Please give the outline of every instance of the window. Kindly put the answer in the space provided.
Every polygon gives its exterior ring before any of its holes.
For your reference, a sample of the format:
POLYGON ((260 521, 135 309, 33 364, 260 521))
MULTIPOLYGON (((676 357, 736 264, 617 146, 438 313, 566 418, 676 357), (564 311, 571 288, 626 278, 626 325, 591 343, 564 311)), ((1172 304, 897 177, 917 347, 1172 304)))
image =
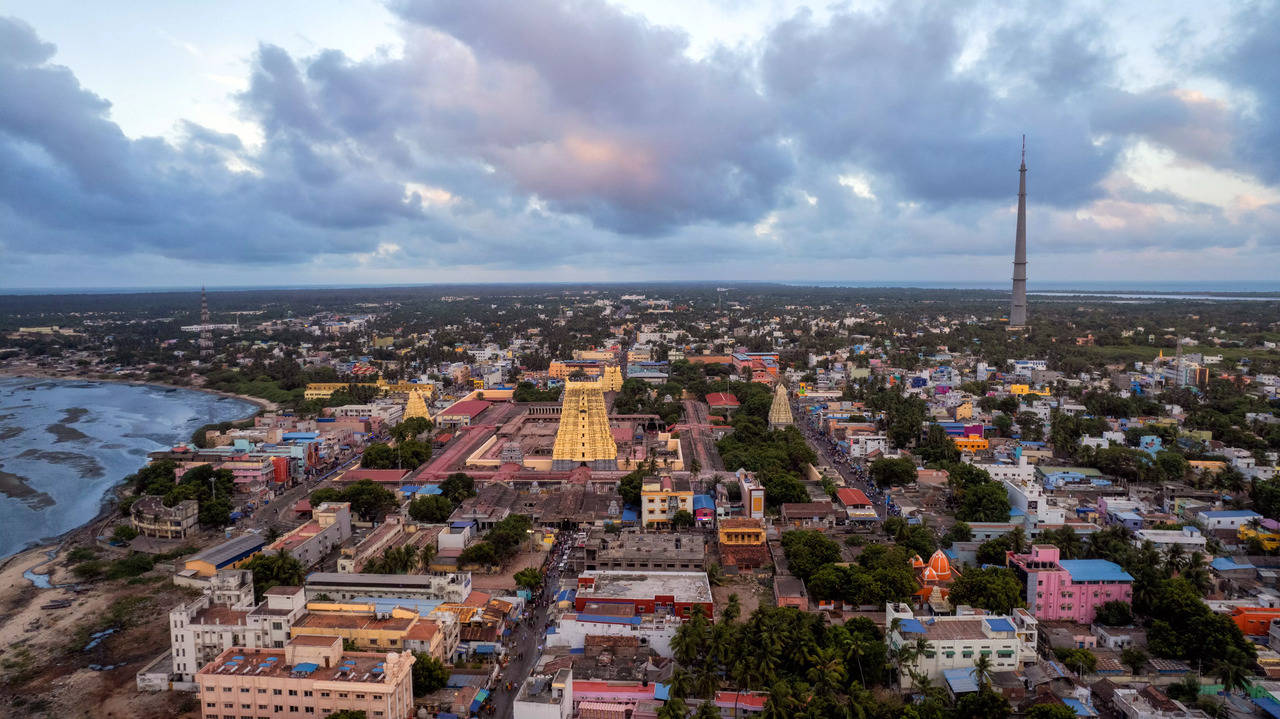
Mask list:
POLYGON ((246 687, 239 688, 241 693, 248 693, 250 692, 250 688, 246 687))
POLYGON ((322 698, 329 698, 330 696, 330 692, 325 691, 323 691, 319 693, 322 698))
POLYGON ((313 692, 310 690, 304 690, 303 692, 303 696, 308 697, 309 697, 313 696, 313 692))
POLYGON ((283 705, 275 705, 273 710, 277 713, 281 713, 285 710, 284 709, 283 705))
POLYGON ((297 690, 293 689, 289 689, 291 690, 288 690, 288 695, 291 696, 297 696, 298 694, 297 690))
POLYGON ((272 694, 277 696, 282 695, 282 690, 280 689, 272 689, 272 694))

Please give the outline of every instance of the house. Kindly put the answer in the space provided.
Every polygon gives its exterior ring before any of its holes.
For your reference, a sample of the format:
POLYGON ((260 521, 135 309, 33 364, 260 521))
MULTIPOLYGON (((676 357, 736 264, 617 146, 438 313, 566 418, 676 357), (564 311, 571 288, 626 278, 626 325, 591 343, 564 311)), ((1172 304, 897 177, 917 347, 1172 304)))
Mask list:
MULTIPOLYGON (((1025 664, 1035 662, 1038 633, 1038 621, 1022 608, 1015 609, 1012 615, 961 614, 916 618, 908 605, 891 603, 886 606, 886 642, 892 652, 923 639, 927 648, 910 663, 913 670, 937 683, 944 683, 946 670, 972 668, 978 656, 988 656, 993 671, 1020 671, 1025 664)), ((904 671, 902 681, 905 689, 911 686, 911 675, 904 671)))
POLYGON ((586 612, 588 605, 625 605, 635 614, 668 613, 687 618, 694 607, 700 607, 707 618, 714 614, 710 584, 705 572, 654 571, 639 573, 633 571, 591 570, 580 573, 574 608, 580 612, 586 612))
POLYGON ((219 570, 240 567, 261 551, 265 545, 264 537, 256 533, 249 533, 226 541, 193 555, 184 562, 184 570, 180 575, 199 577, 214 577, 219 570))
POLYGON ((766 535, 763 521, 758 519, 744 518, 725 518, 718 523, 718 549, 721 563, 727 570, 739 572, 754 570, 770 566, 772 562, 766 543, 766 535))
POLYGON ((1091 623, 1098 607, 1109 601, 1131 602, 1133 578, 1117 564, 1102 559, 1060 560, 1060 551, 1056 546, 1036 544, 1028 554, 1007 553, 1007 563, 1023 583, 1027 607, 1038 618, 1044 620, 1069 620, 1084 624, 1091 623))
POLYGON ((785 503, 781 505, 782 523, 794 527, 805 527, 814 528, 829 527, 833 525, 837 514, 835 506, 830 502, 806 502, 802 503, 785 503))
POLYGON ((1250 510, 1207 510, 1198 512, 1197 519, 1209 531, 1225 529, 1236 533, 1243 526, 1247 526, 1253 520, 1263 520, 1262 515, 1250 510))
POLYGON ((837 501, 844 510, 849 520, 858 522, 875 521, 879 519, 873 504, 861 489, 845 487, 837 490, 837 501))
POLYGON ((707 403, 714 415, 723 412, 726 417, 731 416, 732 412, 736 411, 740 405, 738 400, 734 394, 730 393, 714 392, 716 393, 709 393, 706 397, 707 403))
POLYGON ((679 511, 684 511, 693 514, 693 503, 694 495, 689 479, 685 477, 676 478, 668 475, 646 479, 642 484, 641 499, 642 522, 645 527, 669 525, 679 511))
POLYGON ((198 519, 198 502, 194 500, 183 500, 170 507, 164 506, 163 497, 151 495, 146 495, 137 499, 130 508, 130 521, 132 526, 140 535, 160 539, 185 539, 191 531, 195 529, 198 519))

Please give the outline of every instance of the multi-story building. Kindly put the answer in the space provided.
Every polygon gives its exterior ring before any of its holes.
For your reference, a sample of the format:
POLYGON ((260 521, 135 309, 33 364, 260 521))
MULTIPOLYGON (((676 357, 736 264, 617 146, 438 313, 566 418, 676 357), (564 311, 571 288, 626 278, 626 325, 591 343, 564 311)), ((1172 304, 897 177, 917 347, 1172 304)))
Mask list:
POLYGON ((525 679, 513 702, 513 719, 568 719, 574 715, 572 670, 567 668, 557 670, 554 676, 539 674, 533 675, 525 679))
POLYGON ((184 569, 178 574, 179 578, 213 578, 220 570, 237 568, 248 562, 252 557, 261 552, 265 544, 263 536, 256 533, 248 533, 237 537, 233 538, 193 555, 184 562, 184 569))
POLYGON ((320 595, 339 601, 366 598, 387 597, 413 599, 435 599, 451 602, 462 602, 471 592, 471 576, 470 572, 423 575, 353 574, 322 572, 313 572, 306 577, 305 591, 309 600, 315 600, 320 595))
POLYGON ((771 565, 764 525, 762 520, 745 517, 731 517, 720 520, 718 524, 718 548, 721 564, 730 569, 750 571, 771 565))
POLYGON ((385 521, 366 536, 354 547, 342 546, 337 563, 337 570, 341 573, 361 573, 367 563, 380 556, 389 549, 400 547, 411 547, 417 552, 429 547, 434 552, 438 537, 443 527, 421 525, 406 520, 401 516, 392 514, 386 517, 385 521))
MULTIPOLYGON (((886 641, 892 651, 922 639, 926 642, 926 650, 917 656, 909 666, 912 671, 929 679, 936 684, 942 684, 945 670, 971 668, 979 656, 988 656, 993 671, 1015 671, 1036 660, 1038 621, 1024 609, 1015 609, 1012 615, 961 614, 953 616, 932 616, 926 622, 916 618, 908 605, 889 603, 886 608, 886 641)), ((911 673, 903 671, 902 686, 908 689, 912 684, 911 673)))
POLYGON ((196 677, 202 719, 241 719, 245 717, 324 717, 343 710, 363 712, 368 719, 409 719, 414 716, 412 689, 412 667, 415 659, 411 653, 343 652, 340 637, 307 636, 293 639, 281 649, 269 649, 234 647, 225 650, 199 671, 196 677))
POLYGON ((246 570, 223 570, 210 580, 205 592, 199 597, 170 611, 169 620, 173 674, 178 682, 191 682, 199 668, 229 647, 283 647, 289 636, 290 626, 306 612, 301 587, 274 587, 264 593, 263 602, 255 606, 252 574, 246 570))
POLYGON ((179 502, 172 507, 166 507, 163 502, 163 497, 147 495, 137 499, 130 508, 130 522, 134 529, 144 536, 160 539, 185 539, 190 531, 195 528, 198 520, 198 503, 194 500, 186 500, 179 502))
POLYGON ((599 570, 583 572, 579 577, 575 605, 577 612, 586 612, 591 605, 619 604, 629 606, 634 614, 668 613, 687 618, 694 607, 701 607, 705 616, 712 617, 713 607, 710 585, 705 572, 688 572, 654 571, 643 573, 599 570))
POLYGON ((765 494, 763 486, 756 478, 754 474, 740 467, 735 474, 739 487, 744 516, 755 519, 763 519, 765 510, 765 494))
POLYGON ((669 475, 647 479, 642 483, 641 498, 641 510, 642 526, 647 527, 668 525, 679 511, 685 511, 693 515, 693 493, 689 479, 685 477, 676 478, 669 475))
POLYGON ((338 636, 364 651, 422 651, 441 661, 450 661, 458 644, 458 625, 448 614, 441 622, 421 616, 417 609, 401 607, 380 607, 375 604, 360 603, 352 604, 324 602, 308 603, 308 613, 293 623, 289 632, 291 638, 306 636, 338 636))
POLYGON ((1132 602, 1132 577, 1117 564, 1102 559, 1060 560, 1060 551, 1056 546, 1036 544, 1028 554, 1007 554, 1007 562, 1023 583, 1027 608, 1038 618, 1044 620, 1066 620, 1086 624, 1092 623, 1098 606, 1110 601, 1132 602))
POLYGON ((581 548, 582 554, 580 565, 583 570, 662 570, 683 571, 706 570, 705 545, 706 541, 701 534, 661 534, 628 532, 613 534, 600 530, 593 530, 581 548))
POLYGON ((285 534, 266 547, 264 551, 269 554, 287 552, 300 561, 304 566, 309 567, 319 562, 325 556, 352 536, 350 510, 350 504, 343 502, 325 503, 313 510, 313 519, 285 534))

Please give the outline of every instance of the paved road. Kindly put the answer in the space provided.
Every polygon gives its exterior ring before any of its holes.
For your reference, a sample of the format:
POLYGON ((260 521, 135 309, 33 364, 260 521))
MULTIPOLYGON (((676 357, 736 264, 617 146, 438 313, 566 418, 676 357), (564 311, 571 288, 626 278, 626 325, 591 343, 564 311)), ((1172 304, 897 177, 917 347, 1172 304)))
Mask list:
POLYGON ((689 426, 689 444, 694 456, 698 461, 704 472, 721 472, 725 471, 724 465, 714 445, 714 441, 709 429, 709 412, 706 404, 702 402, 693 400, 685 400, 683 404, 684 408, 685 423, 689 426))
POLYGON ((872 502, 878 515, 883 519, 887 514, 887 497, 871 481, 864 463, 857 461, 851 466, 846 455, 836 449, 834 442, 811 425, 807 412, 802 414, 797 403, 793 403, 793 416, 797 418, 795 424, 801 431, 811 448, 818 454, 820 463, 836 470, 844 480, 845 484, 862 490, 872 502))
POLYGON ((540 655, 550 612, 550 605, 560 588, 559 562, 567 557, 572 536, 569 532, 562 532, 551 552, 542 592, 536 596, 527 611, 529 617, 514 629, 508 643, 512 659, 505 669, 501 672, 490 699, 493 710, 491 715, 497 719, 511 719, 514 699, 524 681, 530 674, 540 655), (506 688, 508 684, 512 686, 510 690, 506 688))
POLYGON ((357 453, 338 466, 321 476, 307 480, 279 495, 267 505, 259 507, 243 524, 246 528, 265 528, 275 525, 280 529, 294 524, 292 515, 281 518, 282 514, 290 511, 297 502, 306 496, 321 483, 338 474, 345 471, 358 463, 362 455, 357 453))

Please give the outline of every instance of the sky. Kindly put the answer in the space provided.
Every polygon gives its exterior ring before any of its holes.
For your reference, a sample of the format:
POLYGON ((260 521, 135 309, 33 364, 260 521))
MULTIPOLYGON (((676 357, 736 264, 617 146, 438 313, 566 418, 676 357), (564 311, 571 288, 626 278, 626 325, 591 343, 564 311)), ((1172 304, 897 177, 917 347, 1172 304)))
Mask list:
POLYGON ((388 0, 225 2, 8 0, 0 4, 0 289, 535 281, 715 280, 1001 282, 1010 276, 1022 136, 1027 138, 1029 282, 1277 280, 1280 271, 1280 2, 796 2, 780 0, 388 0))

